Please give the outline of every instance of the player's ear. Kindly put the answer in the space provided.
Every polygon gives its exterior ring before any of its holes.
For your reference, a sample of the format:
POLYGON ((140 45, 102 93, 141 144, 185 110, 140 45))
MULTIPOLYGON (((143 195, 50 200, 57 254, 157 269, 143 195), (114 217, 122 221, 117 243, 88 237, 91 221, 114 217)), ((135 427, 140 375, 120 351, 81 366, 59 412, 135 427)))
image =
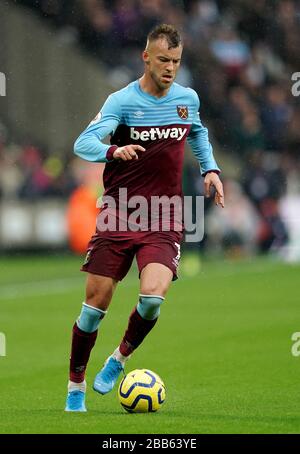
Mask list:
POLYGON ((144 50, 142 54, 142 56, 144 63, 149 64, 150 60, 149 59, 149 54, 147 50, 144 50))

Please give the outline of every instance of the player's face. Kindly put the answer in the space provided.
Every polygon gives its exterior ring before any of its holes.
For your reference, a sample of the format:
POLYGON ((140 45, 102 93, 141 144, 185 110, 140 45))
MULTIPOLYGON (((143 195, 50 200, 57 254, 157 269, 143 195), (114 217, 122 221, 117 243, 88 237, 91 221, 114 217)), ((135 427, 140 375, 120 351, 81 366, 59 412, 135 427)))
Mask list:
POLYGON ((182 45, 175 48, 168 49, 168 42, 165 38, 151 42, 148 46, 146 51, 144 51, 143 57, 146 64, 147 71, 158 89, 163 91, 169 89, 175 78, 180 65, 182 50, 182 45))

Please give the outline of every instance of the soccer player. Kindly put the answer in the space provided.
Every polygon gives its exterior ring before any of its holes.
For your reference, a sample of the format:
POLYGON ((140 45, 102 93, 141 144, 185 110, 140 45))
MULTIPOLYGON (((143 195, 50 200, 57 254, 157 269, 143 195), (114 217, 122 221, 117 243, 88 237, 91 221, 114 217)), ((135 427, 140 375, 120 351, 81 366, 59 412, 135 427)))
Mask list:
MULTIPOLYGON (((199 117, 199 98, 195 91, 174 82, 180 64, 183 47, 179 33, 172 25, 161 24, 148 34, 146 48, 142 54, 145 67, 143 77, 109 96, 97 116, 77 139, 74 148, 75 154, 88 161, 106 163, 103 178, 105 191, 95 234, 88 245, 87 256, 82 268, 87 273, 86 297, 79 316, 73 328, 67 401, 65 411, 86 411, 85 402, 86 385, 85 373, 90 354, 96 340, 99 326, 106 314, 117 284, 127 275, 135 256, 139 268, 140 292, 137 304, 130 315, 127 328, 119 345, 108 358, 94 380, 93 389, 102 395, 112 390, 127 360, 152 329, 157 321, 166 294, 172 280, 177 279, 177 267, 180 256, 180 244, 184 231, 175 227, 175 222, 168 230, 162 225, 160 217, 156 217, 158 228, 152 230, 147 222, 141 230, 119 226, 128 220, 133 211, 121 199, 119 190, 126 187, 127 201, 138 196, 150 203, 153 196, 182 197, 182 174, 184 147, 187 139, 200 165, 200 171, 204 178, 205 192, 209 197, 211 187, 215 187, 215 204, 224 207, 223 187, 218 175, 220 171, 212 152, 207 130, 202 124, 199 117), (103 228, 103 214, 116 221, 115 226, 109 229, 103 228), (110 145, 103 144, 103 139, 110 135, 110 145), (104 201, 110 199, 116 201, 115 205, 104 201)), ((171 218, 176 216, 171 209, 171 218)))

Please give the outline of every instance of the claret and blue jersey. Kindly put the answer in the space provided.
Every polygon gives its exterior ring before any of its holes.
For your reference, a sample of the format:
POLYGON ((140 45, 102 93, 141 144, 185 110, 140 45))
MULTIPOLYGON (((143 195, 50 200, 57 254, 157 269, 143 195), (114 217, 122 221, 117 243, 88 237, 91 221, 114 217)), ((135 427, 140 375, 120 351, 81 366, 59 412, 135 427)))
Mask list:
POLYGON ((182 171, 184 152, 184 147, 186 140, 189 144, 200 165, 202 175, 211 170, 219 170, 213 155, 212 148, 208 138, 208 131, 201 123, 198 111, 200 103, 197 93, 192 89, 173 83, 165 97, 157 98, 143 91, 137 79, 124 88, 110 95, 97 116, 76 140, 74 148, 75 154, 88 161, 106 163, 103 178, 105 194, 117 198, 119 187, 127 187, 128 197, 141 195, 147 198, 153 195, 166 196, 182 195, 182 171), (138 144, 144 147, 147 151, 139 153, 139 159, 130 161, 114 160, 112 156, 116 148, 130 144, 138 144), (111 145, 103 144, 103 138, 111 136, 111 145))

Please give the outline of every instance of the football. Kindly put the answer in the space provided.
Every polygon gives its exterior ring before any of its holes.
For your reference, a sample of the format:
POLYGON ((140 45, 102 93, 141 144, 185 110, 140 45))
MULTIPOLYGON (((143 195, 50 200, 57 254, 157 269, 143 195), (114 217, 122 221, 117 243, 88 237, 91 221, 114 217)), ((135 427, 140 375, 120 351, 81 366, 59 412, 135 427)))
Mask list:
POLYGON ((118 393, 119 401, 125 410, 131 413, 142 413, 155 412, 160 409, 165 400, 166 395, 165 386, 161 378, 157 374, 150 370, 144 369, 136 369, 127 374, 120 383, 118 393))

